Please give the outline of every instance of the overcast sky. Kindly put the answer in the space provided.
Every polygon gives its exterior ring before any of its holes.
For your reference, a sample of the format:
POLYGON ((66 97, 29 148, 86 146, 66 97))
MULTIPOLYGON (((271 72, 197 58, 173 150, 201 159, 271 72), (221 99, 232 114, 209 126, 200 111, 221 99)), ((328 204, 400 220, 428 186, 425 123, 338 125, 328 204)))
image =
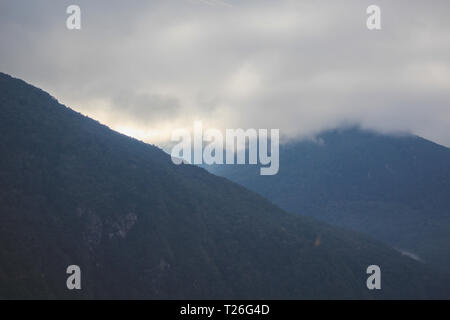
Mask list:
POLYGON ((412 132, 450 147, 450 1, 357 0, 353 1, 214 0, 114 1, 60 1, 0 0, 0 71, 22 79, 49 92, 62 103, 124 133, 158 145, 170 136, 171 130, 183 127, 192 128, 194 120, 202 120, 205 127, 230 128, 279 128, 282 135, 291 138, 301 137, 346 124, 355 124, 386 132, 412 132), (66 30, 66 6, 78 3, 82 13, 82 28, 79 32, 66 30), (382 12, 382 31, 369 31, 366 27, 366 8, 372 4, 380 5, 382 12))

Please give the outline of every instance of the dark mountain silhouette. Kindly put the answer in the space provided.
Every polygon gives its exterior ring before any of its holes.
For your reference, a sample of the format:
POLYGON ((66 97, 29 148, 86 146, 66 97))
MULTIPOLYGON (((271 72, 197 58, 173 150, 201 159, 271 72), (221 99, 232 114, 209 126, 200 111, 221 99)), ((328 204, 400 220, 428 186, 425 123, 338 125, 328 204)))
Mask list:
POLYGON ((378 243, 359 235, 284 212, 260 196, 223 178, 217 177, 200 168, 188 165, 174 166, 167 154, 157 148, 117 133, 100 124, 61 105, 48 94, 19 80, 0 73, 0 298, 208 298, 446 298, 450 297, 448 277, 430 270, 422 264, 378 243), (382 291, 369 291, 366 287, 366 267, 373 263, 382 268, 382 291), (82 291, 69 291, 66 287, 66 267, 75 264, 82 269, 82 291))
POLYGON ((290 143, 280 148, 280 170, 277 176, 259 176, 257 168, 249 166, 241 167, 222 166, 209 168, 212 172, 226 177, 263 195, 285 210, 314 217, 335 225, 344 226, 367 234, 385 242, 409 255, 429 263, 445 271, 450 271, 450 149, 413 135, 395 136, 383 135, 353 127, 325 132, 317 136, 315 140, 307 140, 290 143))

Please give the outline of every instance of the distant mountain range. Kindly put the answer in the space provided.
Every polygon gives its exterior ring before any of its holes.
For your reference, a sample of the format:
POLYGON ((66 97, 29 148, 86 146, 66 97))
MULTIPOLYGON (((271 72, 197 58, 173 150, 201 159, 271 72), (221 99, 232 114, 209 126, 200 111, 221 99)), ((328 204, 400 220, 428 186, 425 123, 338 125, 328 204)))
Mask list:
MULTIPOLYGON (((88 298, 187 299, 205 298, 262 299, 338 298, 345 299, 407 298, 450 298, 450 278, 380 243, 367 239, 361 235, 283 211, 259 195, 225 179, 191 165, 174 165, 167 154, 155 147, 120 134, 60 104, 46 92, 4 74, 0 76, 0 298, 57 298, 84 299, 88 298), (77 264, 82 270, 82 290, 69 291, 66 287, 66 267, 77 264), (382 289, 370 291, 366 286, 366 268, 373 264, 380 265, 382 272, 382 289)), ((305 202, 313 210, 327 191, 334 183, 332 177, 313 185, 293 178, 294 185, 302 184, 318 193, 316 197, 293 200, 292 204, 305 202)), ((395 197, 404 195, 400 189, 392 187, 389 191, 396 190, 395 197)), ((301 160, 293 160, 298 164, 292 167, 302 171, 301 160)), ((362 172, 363 168, 348 166, 348 170, 362 172)), ((347 182, 350 190, 354 184, 352 180, 347 182)), ((334 197, 347 194, 344 189, 334 197)), ((285 159, 281 168, 289 168, 285 159)), ((398 170, 390 162, 389 170, 398 170)), ((330 167, 329 175, 339 167, 330 167)), ((270 187, 276 195, 276 185, 270 187)), ((311 143, 312 150, 320 147, 311 143)))
POLYGON ((394 247, 413 258, 429 263, 443 271, 450 272, 450 149, 416 136, 409 135, 399 136, 384 135, 354 127, 324 132, 313 139, 294 142, 281 146, 280 153, 280 170, 277 176, 260 176, 257 168, 250 166, 217 166, 207 168, 212 172, 225 177, 259 193, 287 211, 297 213, 316 218, 331 224, 345 227, 365 233, 394 247))

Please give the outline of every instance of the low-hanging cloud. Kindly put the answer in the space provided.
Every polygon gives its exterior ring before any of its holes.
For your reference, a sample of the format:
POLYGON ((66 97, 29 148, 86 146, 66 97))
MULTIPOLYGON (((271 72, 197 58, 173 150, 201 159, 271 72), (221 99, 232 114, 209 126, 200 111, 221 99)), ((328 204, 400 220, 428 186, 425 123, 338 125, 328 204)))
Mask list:
POLYGON ((72 1, 43 1, 5 0, 0 3, 0 70, 21 78, 47 90, 64 103, 114 128, 147 141, 158 143, 169 138, 171 129, 192 126, 194 120, 201 120, 208 126, 220 128, 278 128, 287 139, 312 135, 322 130, 350 123, 385 132, 411 132, 450 146, 450 40, 449 1, 434 0, 432 4, 425 1, 360 1, 227 0, 119 1, 77 1, 82 11, 82 31, 70 31, 65 28, 66 8, 72 1), (382 30, 369 32, 366 27, 366 8, 372 4, 380 5, 382 12, 382 30))

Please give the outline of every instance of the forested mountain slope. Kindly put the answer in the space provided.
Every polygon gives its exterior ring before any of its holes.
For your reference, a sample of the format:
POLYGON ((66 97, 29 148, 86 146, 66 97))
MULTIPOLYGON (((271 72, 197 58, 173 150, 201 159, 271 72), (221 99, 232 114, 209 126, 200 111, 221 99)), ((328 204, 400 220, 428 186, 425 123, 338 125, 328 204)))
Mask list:
POLYGON ((260 196, 223 178, 217 177, 202 169, 190 165, 174 166, 168 155, 159 149, 120 134, 61 105, 48 94, 19 80, 0 73, 0 298, 136 298, 140 299, 251 298, 449 298, 450 278, 430 270, 425 266, 386 247, 356 234, 325 225, 282 211, 260 196), (380 265, 382 272, 382 291, 369 291, 366 287, 366 267, 372 264, 380 265), (82 291, 69 291, 66 287, 66 268, 70 265, 80 265, 82 272, 82 291))
POLYGON ((319 135, 313 140, 305 140, 280 146, 280 170, 276 176, 260 176, 257 168, 250 166, 220 166, 207 168, 214 173, 228 178, 263 195, 285 210, 317 218, 331 224, 347 227, 367 234, 403 251, 408 252, 444 271, 450 271, 450 149, 413 135, 395 136, 379 134, 354 127, 328 131, 319 135))

